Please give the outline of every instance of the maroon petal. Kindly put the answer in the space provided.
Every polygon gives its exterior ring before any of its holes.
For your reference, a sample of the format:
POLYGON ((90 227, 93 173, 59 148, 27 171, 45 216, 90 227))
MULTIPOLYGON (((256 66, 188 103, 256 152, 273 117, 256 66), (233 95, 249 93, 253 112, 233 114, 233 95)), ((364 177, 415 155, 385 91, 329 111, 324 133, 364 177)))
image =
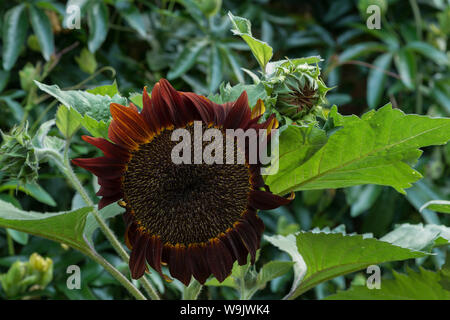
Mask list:
POLYGON ((191 271, 189 266, 187 263, 186 253, 187 251, 184 245, 177 244, 174 246, 170 246, 169 251, 170 252, 169 261, 168 265, 170 273, 173 277, 179 280, 187 286, 190 282, 191 278, 191 271))
POLYGON ((161 274, 162 273, 161 266, 161 260, 163 248, 163 245, 159 237, 155 236, 152 236, 149 241, 149 244, 148 244, 146 257, 147 261, 152 268, 161 274))
POLYGON ((253 264, 255 261, 256 255, 256 251, 259 247, 258 237, 255 232, 251 226, 247 221, 243 220, 237 224, 236 229, 237 232, 249 252, 251 256, 251 263, 253 264))
POLYGON ((251 118, 251 111, 248 104, 248 100, 247 93, 244 91, 234 103, 232 108, 228 114, 224 124, 224 128, 230 129, 245 128, 250 120, 251 118))
POLYGON ((205 246, 202 246, 198 244, 193 244, 188 247, 188 262, 194 278, 203 285, 211 273, 208 264, 206 260, 206 250, 205 246))
POLYGON ((231 255, 226 246, 218 239, 214 239, 209 242, 206 246, 206 256, 209 267, 214 276, 221 282, 225 280, 226 277, 228 277, 232 270, 233 260, 231 255))
POLYGON ((82 138, 85 141, 98 148, 103 152, 105 156, 112 158, 115 158, 124 162, 126 162, 129 160, 130 156, 129 152, 125 149, 119 146, 114 144, 103 138, 96 138, 84 135, 82 138))
POLYGON ((138 238, 132 250, 130 257, 129 264, 131 275, 133 279, 137 279, 141 278, 144 274, 146 270, 146 265, 145 261, 147 245, 148 244, 148 240, 147 236, 142 235, 138 237, 138 238))

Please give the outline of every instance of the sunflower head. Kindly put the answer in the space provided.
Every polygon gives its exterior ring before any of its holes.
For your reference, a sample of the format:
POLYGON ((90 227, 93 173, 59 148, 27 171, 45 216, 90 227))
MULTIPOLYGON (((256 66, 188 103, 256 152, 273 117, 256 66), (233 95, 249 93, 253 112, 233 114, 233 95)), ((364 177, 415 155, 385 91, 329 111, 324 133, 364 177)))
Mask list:
POLYGON ((88 159, 74 159, 73 163, 97 175, 100 189, 96 195, 100 196, 99 209, 117 200, 125 210, 124 219, 126 226, 125 241, 130 251, 130 268, 133 279, 141 277, 147 269, 147 264, 162 275, 162 265, 167 265, 171 276, 188 285, 192 276, 203 284, 212 273, 221 282, 230 274, 234 260, 242 265, 247 263, 248 253, 253 263, 265 225, 257 214, 257 209, 272 209, 290 202, 293 197, 285 198, 272 194, 260 175, 261 162, 250 163, 248 146, 228 145, 224 148, 237 159, 239 154, 244 155, 245 163, 184 163, 178 164, 173 161, 173 151, 179 142, 173 140, 174 130, 184 129, 191 144, 207 148, 209 143, 198 139, 198 129, 201 135, 211 128, 226 136, 229 129, 240 130, 244 133, 251 129, 266 129, 268 133, 278 124, 272 114, 265 122, 259 123, 262 110, 260 103, 251 113, 245 91, 236 101, 220 105, 193 93, 176 91, 164 78, 154 86, 150 98, 145 88, 143 94, 143 108, 141 112, 131 103, 128 107, 113 103, 110 107, 112 119, 109 129, 109 140, 84 136, 84 140, 102 150, 105 156, 88 159))

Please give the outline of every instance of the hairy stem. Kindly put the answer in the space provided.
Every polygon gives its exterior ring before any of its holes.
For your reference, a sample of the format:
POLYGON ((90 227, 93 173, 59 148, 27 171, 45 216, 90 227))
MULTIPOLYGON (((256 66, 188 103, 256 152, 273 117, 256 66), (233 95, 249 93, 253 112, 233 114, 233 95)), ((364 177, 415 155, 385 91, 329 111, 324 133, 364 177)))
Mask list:
POLYGON ((183 296, 182 299, 185 300, 197 300, 198 297, 203 287, 197 280, 193 279, 189 285, 190 286, 185 287, 183 292, 183 296))

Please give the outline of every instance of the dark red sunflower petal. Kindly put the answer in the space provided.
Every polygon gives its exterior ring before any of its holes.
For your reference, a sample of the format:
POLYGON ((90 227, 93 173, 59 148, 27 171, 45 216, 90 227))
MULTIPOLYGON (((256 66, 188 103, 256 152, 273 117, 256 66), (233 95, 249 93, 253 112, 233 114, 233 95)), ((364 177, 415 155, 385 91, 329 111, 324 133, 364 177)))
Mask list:
POLYGON ((155 236, 150 237, 149 243, 147 247, 147 251, 146 256, 147 261, 152 268, 161 274, 162 273, 161 266, 161 262, 163 247, 163 245, 159 237, 155 236))
POLYGON ((104 156, 102 157, 82 159, 78 158, 72 160, 72 163, 87 170, 100 177, 104 177, 110 179, 114 179, 120 177, 125 167, 125 164, 116 159, 110 158, 104 156))
POLYGON ((139 113, 136 107, 126 107, 116 103, 110 103, 110 109, 113 120, 112 120, 111 124, 115 133, 118 134, 125 135, 129 138, 136 144, 140 144, 147 141, 151 136, 151 131, 147 124, 139 113))
POLYGON ((110 196, 103 196, 100 200, 98 204, 98 209, 101 209, 112 203, 113 203, 121 199, 122 199, 123 195, 122 193, 120 193, 110 196))
POLYGON ((232 269, 233 261, 231 254, 226 246, 223 242, 218 239, 214 239, 209 241, 206 245, 206 258, 210 269, 212 273, 220 282, 224 281, 226 277, 230 275, 232 269))
POLYGON ((285 205, 289 203, 294 199, 295 195, 293 192, 286 198, 273 194, 269 192, 258 190, 252 190, 250 193, 250 204, 254 209, 269 210, 274 209, 280 206, 285 205))
POLYGON ((148 237, 145 235, 140 235, 137 239, 133 247, 130 257, 129 264, 131 275, 133 279, 138 279, 142 277, 147 269, 145 260, 148 241, 148 237))
POLYGON ((255 261, 256 256, 256 252, 259 247, 258 237, 255 231, 251 225, 245 220, 241 220, 236 226, 236 230, 242 241, 244 245, 245 245, 251 256, 251 263, 253 264, 255 261))
POLYGON ((189 264, 187 263, 187 259, 186 255, 187 251, 186 247, 183 245, 177 244, 174 246, 169 246, 169 260, 168 265, 170 273, 173 277, 179 280, 187 286, 190 282, 192 274, 190 268, 189 264))
POLYGON ((239 236, 235 230, 230 230, 228 231, 227 231, 223 240, 223 241, 227 246, 232 254, 233 255, 233 259, 238 261, 239 265, 245 265, 247 262, 248 253, 249 253, 247 249, 242 242, 242 241, 239 236))
POLYGON ((153 105, 151 99, 148 94, 146 89, 148 88, 144 87, 143 94, 143 109, 141 113, 149 128, 153 133, 157 134, 161 131, 161 126, 158 122, 157 116, 155 113, 153 105))
POLYGON ((138 236, 138 228, 136 224, 134 222, 128 226, 125 231, 124 240, 125 238, 125 243, 130 250, 133 248, 135 243, 138 236))
POLYGON ((251 111, 248 104, 248 99, 247 94, 244 90, 239 98, 234 102, 233 106, 227 115, 224 125, 225 128, 228 129, 247 128, 246 127, 251 118, 251 111))
POLYGON ((119 146, 114 144, 103 138, 97 138, 84 135, 82 137, 83 140, 100 149, 104 154, 106 156, 111 158, 115 158, 121 161, 126 162, 129 160, 130 156, 129 152, 125 149, 119 146))
POLYGON ((215 117, 214 110, 210 100, 204 97, 190 92, 183 92, 183 103, 189 106, 190 111, 192 120, 202 120, 206 125, 214 121, 215 117))
POLYGON ((152 99, 151 97, 154 112, 156 116, 161 127, 169 127, 174 125, 178 122, 175 113, 178 107, 182 105, 181 97, 177 91, 169 84, 167 80, 162 79, 153 87, 152 94, 152 99))
POLYGON ((204 284, 207 279, 211 273, 209 266, 206 259, 206 246, 203 244, 199 244, 195 243, 188 246, 188 250, 187 255, 188 259, 188 263, 193 276, 196 280, 202 284, 204 284))

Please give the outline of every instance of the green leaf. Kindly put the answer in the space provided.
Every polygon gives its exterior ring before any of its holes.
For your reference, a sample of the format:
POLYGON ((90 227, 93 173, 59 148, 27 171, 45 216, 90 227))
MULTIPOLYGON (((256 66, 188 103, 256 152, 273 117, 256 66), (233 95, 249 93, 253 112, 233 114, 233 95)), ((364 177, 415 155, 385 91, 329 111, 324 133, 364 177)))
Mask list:
POLYGON ((414 53, 410 50, 400 49, 394 58, 395 64, 400 76, 402 82, 407 88, 412 89, 415 87, 415 83, 414 83, 416 75, 416 61, 414 53))
POLYGON ((409 269, 406 274, 401 274, 394 271, 394 279, 383 279, 380 289, 369 289, 365 286, 352 286, 349 290, 339 292, 326 298, 328 300, 450 300, 450 291, 445 290, 440 284, 441 275, 437 272, 430 271, 420 268, 420 272, 415 272, 409 269))
POLYGON ((232 69, 234 74, 236 77, 239 83, 243 83, 245 82, 243 73, 239 64, 239 63, 234 54, 228 47, 224 45, 219 44, 218 43, 219 49, 228 61, 228 62, 232 69))
POLYGON ((94 2, 88 9, 87 15, 88 21, 89 32, 88 47, 91 52, 94 52, 99 49, 102 44, 105 40, 108 32, 108 9, 105 3, 101 1, 97 2, 94 2))
POLYGON ((3 69, 8 71, 12 69, 16 61, 25 42, 28 25, 27 15, 25 9, 26 8, 25 4, 20 4, 8 10, 3 17, 3 47, 2 55, 3 59, 3 69))
POLYGON ((396 246, 387 242, 361 235, 346 235, 341 233, 333 232, 334 233, 313 230, 309 232, 300 232, 296 236, 290 235, 288 237, 276 236, 265 238, 295 258, 292 260, 299 264, 297 274, 300 270, 300 276, 296 279, 290 292, 287 297, 292 300, 320 283, 336 277, 367 268, 369 266, 391 261, 398 261, 426 256, 426 253, 396 246))
POLYGON ((296 236, 289 234, 291 235, 283 236, 278 235, 274 236, 265 236, 265 239, 269 241, 273 245, 277 247, 281 250, 287 252, 292 258, 294 274, 294 278, 291 289, 287 296, 287 297, 293 295, 295 291, 301 284, 303 278, 306 276, 307 266, 304 260, 297 247, 296 240, 296 236))
POLYGON ((135 93, 131 93, 128 98, 130 101, 138 107, 142 109, 143 107, 143 97, 142 93, 138 93, 134 92, 135 93))
MULTIPOLYGON (((404 189, 410 187, 413 183, 421 178, 421 174, 409 166, 416 162, 421 153, 420 147, 444 144, 450 139, 450 119, 444 118, 434 118, 416 115, 407 115, 398 109, 392 109, 391 105, 386 105, 377 111, 373 110, 365 114, 360 118, 356 116, 343 116, 336 114, 333 118, 333 109, 330 113, 334 120, 336 126, 343 126, 331 135, 326 144, 308 160, 297 168, 288 173, 283 172, 270 177, 270 189, 277 194, 286 194, 290 191, 347 187, 360 184, 374 184, 391 186, 401 193, 405 193, 404 189)), ((284 160, 281 155, 280 163, 284 160)))
POLYGON ((97 62, 95 58, 95 55, 87 49, 83 48, 80 54, 80 56, 76 56, 75 59, 77 63, 81 70, 89 74, 94 74, 97 68, 97 62))
POLYGON ((387 77, 386 73, 389 69, 392 59, 392 53, 384 53, 376 58, 373 63, 376 68, 370 70, 367 81, 367 102, 370 109, 375 109, 379 104, 385 87, 386 77, 387 77))
POLYGON ((56 116, 56 125, 65 138, 69 139, 77 132, 81 125, 81 115, 72 108, 69 108, 64 105, 60 105, 57 111, 56 116))
POLYGON ((377 42, 364 42, 366 43, 361 43, 350 46, 350 47, 342 52, 339 56, 339 61, 340 63, 354 59, 362 55, 363 55, 374 52, 382 52, 387 50, 386 46, 377 42))
POLYGON ((112 102, 118 103, 123 105, 127 104, 127 99, 116 94, 112 97, 105 95, 94 94, 82 91, 72 90, 63 91, 56 85, 46 85, 35 81, 36 85, 45 92, 51 95, 64 105, 73 109, 80 114, 80 123, 85 128, 94 136, 99 137, 107 137, 108 128, 108 124, 110 120, 110 114, 109 107, 112 102))
POLYGON ((356 217, 367 210, 371 208, 377 200, 382 190, 381 186, 373 185, 368 185, 362 186, 358 185, 345 189, 347 197, 347 201, 351 208, 350 213, 352 217, 356 217))
POLYGON ((443 195, 440 194, 439 190, 436 190, 430 182, 425 179, 423 179, 414 184, 412 187, 407 190, 406 198, 421 214, 423 218, 426 223, 435 224, 440 224, 438 215, 434 212, 426 208, 420 209, 425 203, 431 200, 443 198, 443 195))
POLYGON ((442 225, 428 224, 424 226, 421 224, 414 225, 406 223, 396 227, 396 229, 385 235, 380 240, 389 242, 389 243, 414 250, 429 251, 436 243, 440 245, 445 244, 450 241, 450 228, 446 227, 442 225))
POLYGON ((27 245, 29 239, 29 235, 26 233, 19 231, 11 229, 6 229, 7 233, 11 236, 14 241, 22 245, 27 245))
POLYGON ((43 189, 39 184, 35 183, 23 183, 19 184, 15 181, 11 181, 6 183, 5 183, 0 186, 0 192, 6 190, 18 190, 23 192, 29 196, 33 197, 36 200, 44 204, 54 207, 57 205, 55 201, 50 194, 43 189))
POLYGON ((322 147, 324 146, 328 139, 324 130, 318 128, 312 125, 310 126, 305 126, 289 125, 285 130, 281 132, 279 139, 279 156, 272 160, 272 166, 276 166, 278 162, 278 171, 276 175, 268 175, 265 182, 269 185, 277 179, 276 177, 283 175, 288 174, 301 165, 310 158, 322 147))
POLYGON ((110 85, 106 85, 95 87, 96 88, 85 90, 89 93, 105 96, 106 95, 112 98, 113 97, 117 94, 118 95, 120 95, 116 81, 115 81, 110 85))
POLYGON ((263 288, 268 282, 285 274, 291 270, 295 262, 289 261, 270 261, 262 267, 258 275, 257 281, 260 288, 263 288))
POLYGON ((440 51, 433 46, 427 43, 419 41, 412 41, 414 42, 409 42, 404 48, 407 50, 411 50, 420 54, 434 61, 436 64, 441 65, 450 65, 449 58, 444 52, 440 51))
POLYGON ((233 25, 233 29, 231 29, 234 35, 241 36, 243 40, 247 43, 262 69, 265 73, 267 63, 269 62, 273 55, 273 49, 267 43, 257 39, 252 36, 251 29, 251 24, 249 20, 241 17, 235 16, 230 12, 227 13, 233 25))
POLYGON ((146 35, 146 25, 142 15, 136 7, 129 2, 125 1, 116 1, 115 5, 117 9, 120 14, 127 22, 132 28, 138 32, 140 36, 145 37, 146 35))
POLYGON ((256 105, 258 99, 264 100, 268 97, 264 86, 261 82, 257 84, 253 85, 238 84, 232 87, 229 83, 225 84, 223 82, 220 88, 219 93, 213 96, 209 96, 210 99, 217 103, 221 103, 229 102, 237 100, 244 90, 248 94, 249 105, 252 107, 256 105))
MULTIPOLYGON (((93 247, 93 235, 96 229, 99 228, 99 225, 92 213, 87 216, 84 230, 84 234, 85 240, 89 242, 93 247)), ((102 208, 99 212, 100 216, 105 220, 112 218, 120 214, 124 213, 124 209, 117 204, 118 203, 114 203, 102 208)))
POLYGON ((421 212, 425 209, 427 209, 438 212, 443 213, 450 213, 450 201, 444 200, 432 200, 427 202, 418 210, 421 212))
POLYGON ((209 84, 209 91, 211 92, 215 92, 219 86, 222 81, 223 77, 222 70, 223 66, 222 59, 219 53, 218 46, 214 44, 211 46, 210 57, 209 76, 208 80, 209 84))
POLYGON ((87 215, 93 208, 88 207, 73 211, 53 213, 41 213, 30 211, 23 211, 6 202, 0 200, 0 226, 24 232, 66 244, 81 251, 88 250, 86 243, 83 238, 83 232, 87 215))
POLYGON ((54 45, 54 38, 52 28, 50 21, 45 12, 37 7, 30 5, 29 7, 30 19, 32 28, 38 40, 44 58, 48 61, 55 50, 54 45))
POLYGON ((4 88, 5 88, 8 83, 10 75, 10 71, 0 70, 0 92, 2 92, 4 88))
POLYGON ((167 79, 170 80, 176 79, 184 74, 190 69, 191 69, 197 60, 198 57, 209 42, 206 40, 196 40, 188 43, 184 48, 176 60, 174 65, 168 73, 167 75, 167 79))

